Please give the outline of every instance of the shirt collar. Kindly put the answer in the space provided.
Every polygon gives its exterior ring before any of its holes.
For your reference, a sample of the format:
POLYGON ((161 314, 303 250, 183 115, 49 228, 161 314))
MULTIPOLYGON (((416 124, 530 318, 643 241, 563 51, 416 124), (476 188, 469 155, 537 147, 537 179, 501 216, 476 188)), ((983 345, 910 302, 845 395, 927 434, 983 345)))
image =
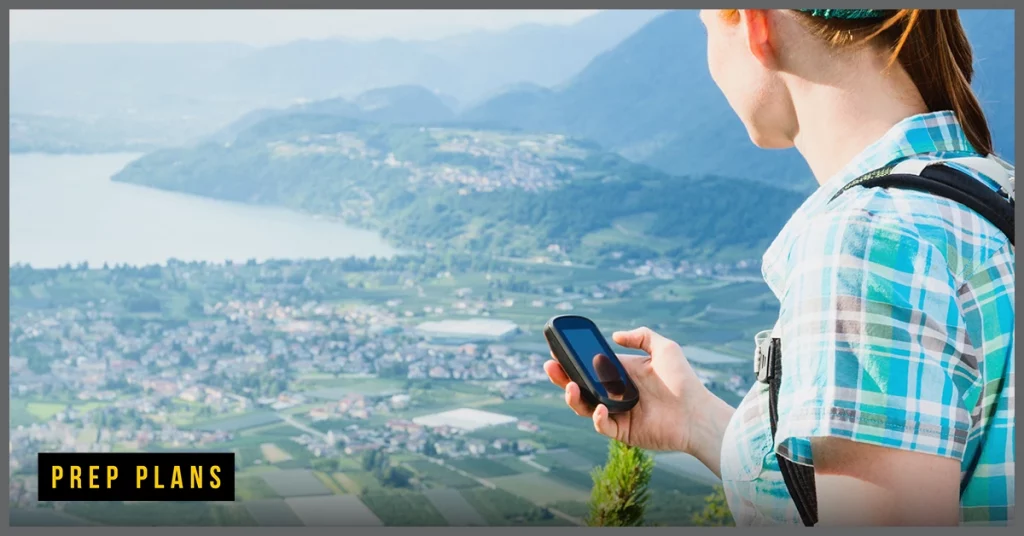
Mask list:
POLYGON ((900 121, 878 140, 863 150, 843 168, 824 183, 809 199, 829 199, 844 186, 855 179, 865 174, 916 156, 930 154, 972 154, 976 152, 970 144, 954 112, 949 110, 911 116, 900 121))
POLYGON ((782 279, 788 271, 785 267, 790 245, 809 217, 822 211, 836 193, 850 182, 867 173, 920 155, 963 156, 977 153, 969 142, 963 129, 952 111, 940 111, 911 116, 902 120, 875 142, 864 149, 837 173, 823 183, 795 212, 765 253, 762 264, 762 272, 767 283, 777 295, 781 289, 782 279))

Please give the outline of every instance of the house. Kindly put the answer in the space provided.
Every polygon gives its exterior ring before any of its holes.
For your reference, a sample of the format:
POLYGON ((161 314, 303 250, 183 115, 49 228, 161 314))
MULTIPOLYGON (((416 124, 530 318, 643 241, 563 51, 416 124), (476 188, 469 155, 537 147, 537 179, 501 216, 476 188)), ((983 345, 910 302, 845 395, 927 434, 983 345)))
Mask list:
POLYGON ((539 427, 535 424, 527 421, 519 421, 517 424, 517 429, 520 431, 533 433, 538 431, 539 427))

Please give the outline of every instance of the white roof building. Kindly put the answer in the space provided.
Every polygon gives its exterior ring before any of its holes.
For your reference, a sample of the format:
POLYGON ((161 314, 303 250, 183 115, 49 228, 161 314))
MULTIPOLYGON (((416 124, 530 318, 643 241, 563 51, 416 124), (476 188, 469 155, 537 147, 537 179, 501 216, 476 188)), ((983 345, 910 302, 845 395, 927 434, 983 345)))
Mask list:
POLYGON ((463 342, 502 341, 518 332, 518 327, 514 322, 498 319, 460 319, 458 320, 448 320, 424 322, 417 326, 416 331, 423 336, 429 339, 463 342))

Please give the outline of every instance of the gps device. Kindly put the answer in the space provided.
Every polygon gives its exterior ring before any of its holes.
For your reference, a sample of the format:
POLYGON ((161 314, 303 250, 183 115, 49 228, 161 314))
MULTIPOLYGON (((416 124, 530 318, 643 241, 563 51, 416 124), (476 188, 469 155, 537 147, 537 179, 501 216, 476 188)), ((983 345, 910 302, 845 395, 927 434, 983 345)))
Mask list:
POLYGON ((545 326, 544 334, 555 358, 559 362, 569 378, 580 387, 581 398, 593 407, 603 403, 611 413, 628 412, 638 401, 638 391, 619 360, 595 324, 585 317, 573 315, 554 316, 545 326))

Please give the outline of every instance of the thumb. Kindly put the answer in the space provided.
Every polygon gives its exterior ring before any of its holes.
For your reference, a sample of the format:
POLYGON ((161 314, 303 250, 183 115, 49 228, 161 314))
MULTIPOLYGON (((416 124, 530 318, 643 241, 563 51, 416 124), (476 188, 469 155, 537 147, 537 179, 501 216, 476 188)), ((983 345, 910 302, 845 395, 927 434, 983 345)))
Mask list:
POLYGON ((618 344, 624 347, 641 350, 648 354, 652 354, 656 348, 663 345, 668 340, 647 327, 641 327, 633 330, 613 333, 613 340, 618 344))

